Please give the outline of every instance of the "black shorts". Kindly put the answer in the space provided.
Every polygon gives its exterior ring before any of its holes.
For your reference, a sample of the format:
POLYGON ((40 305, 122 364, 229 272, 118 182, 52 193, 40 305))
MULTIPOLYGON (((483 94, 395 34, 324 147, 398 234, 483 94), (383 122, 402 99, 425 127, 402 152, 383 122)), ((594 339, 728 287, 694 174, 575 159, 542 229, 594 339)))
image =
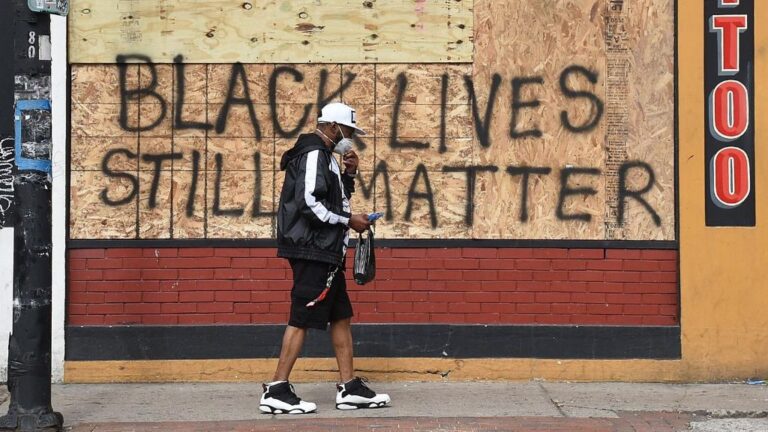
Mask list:
POLYGON ((313 301, 322 293, 326 286, 328 277, 335 266, 316 261, 293 259, 289 259, 293 274, 294 284, 291 293, 291 308, 289 325, 300 328, 309 328, 326 330, 328 323, 353 317, 353 311, 350 299, 347 292, 345 276, 342 267, 337 271, 332 281, 330 289, 323 300, 319 301, 313 306, 307 308, 307 304, 313 301))

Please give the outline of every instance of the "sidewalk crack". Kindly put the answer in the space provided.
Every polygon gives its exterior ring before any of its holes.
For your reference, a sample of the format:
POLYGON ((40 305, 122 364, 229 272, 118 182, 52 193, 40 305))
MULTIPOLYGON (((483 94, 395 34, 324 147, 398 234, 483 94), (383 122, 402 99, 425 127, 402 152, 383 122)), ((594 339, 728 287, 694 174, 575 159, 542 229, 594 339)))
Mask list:
POLYGON ((602 411, 614 414, 616 414, 616 411, 612 409, 600 408, 588 406, 584 406, 569 404, 561 404, 562 407, 566 407, 573 408, 591 410, 598 411, 602 411))
POLYGON ((552 398, 548 390, 544 387, 542 383, 538 382, 540 383, 537 383, 540 389, 544 394, 546 398, 547 398, 560 414, 563 417, 569 417, 563 410, 560 404, 552 398))

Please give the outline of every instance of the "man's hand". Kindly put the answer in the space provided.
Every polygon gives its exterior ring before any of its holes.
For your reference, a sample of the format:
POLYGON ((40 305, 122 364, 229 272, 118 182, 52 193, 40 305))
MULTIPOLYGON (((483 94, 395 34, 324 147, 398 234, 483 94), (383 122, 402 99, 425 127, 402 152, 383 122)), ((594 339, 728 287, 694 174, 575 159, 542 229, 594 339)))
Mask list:
POLYGON ((356 174, 358 168, 359 160, 358 156, 354 150, 351 150, 343 155, 343 163, 345 167, 345 172, 352 175, 356 174))
POLYGON ((350 217, 349 222, 349 227, 359 233, 362 233, 368 229, 372 224, 368 220, 368 215, 364 214, 355 214, 350 217))

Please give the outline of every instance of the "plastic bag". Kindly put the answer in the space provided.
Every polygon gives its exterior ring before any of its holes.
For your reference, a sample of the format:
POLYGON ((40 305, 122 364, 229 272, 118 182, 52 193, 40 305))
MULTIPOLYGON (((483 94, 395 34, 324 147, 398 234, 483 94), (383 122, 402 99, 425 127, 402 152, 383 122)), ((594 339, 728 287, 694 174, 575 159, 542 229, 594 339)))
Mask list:
POLYGON ((354 263, 354 279, 357 284, 363 285, 371 281, 375 278, 376 268, 374 248, 374 234, 373 230, 369 228, 367 232, 367 236, 360 234, 355 252, 354 263))

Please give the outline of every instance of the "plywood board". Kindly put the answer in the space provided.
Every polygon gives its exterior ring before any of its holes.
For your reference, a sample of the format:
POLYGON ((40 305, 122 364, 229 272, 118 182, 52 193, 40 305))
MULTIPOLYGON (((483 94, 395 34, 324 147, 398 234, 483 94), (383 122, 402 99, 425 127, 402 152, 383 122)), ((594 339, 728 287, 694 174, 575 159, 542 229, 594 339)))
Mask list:
MULTIPOLYGON (((674 1, 643 0, 634 2, 598 0, 558 0, 535 2, 517 0, 509 2, 477 1, 475 11, 476 28, 493 30, 476 32, 476 51, 473 76, 476 86, 483 95, 488 95, 494 74, 541 81, 521 87, 521 101, 539 100, 538 106, 521 109, 516 119, 517 130, 539 129, 542 136, 512 137, 510 132, 512 85, 505 83, 500 86, 489 135, 493 145, 476 151, 481 164, 522 167, 545 167, 551 170, 547 175, 531 175, 527 193, 528 219, 521 220, 523 179, 498 172, 488 179, 489 187, 478 194, 474 238, 548 238, 674 239, 674 52, 674 1), (656 183, 651 191, 643 196, 662 219, 658 227, 641 204, 630 199, 626 200, 626 211, 635 214, 630 223, 628 213, 623 225, 617 223, 619 169, 624 164, 636 160, 646 161, 655 174, 656 183), (569 195, 564 202, 562 214, 557 214, 563 171, 569 168, 598 168, 601 175, 573 177, 568 188, 589 187, 595 191, 594 195, 569 195), (570 125, 587 125, 597 106, 586 97, 572 97, 562 90, 562 77, 568 70, 565 85, 572 90, 589 92, 602 102, 602 120, 590 129, 575 132, 565 127, 562 116, 566 111, 570 125), (590 220, 562 218, 574 214, 588 215, 590 220), (614 153, 614 167, 608 167, 609 155, 614 153), (614 39, 620 38, 621 46, 616 49, 614 39), (594 85, 585 70, 595 78, 594 85), (625 67, 615 71, 617 63, 625 67), (526 25, 509 25, 510 21, 526 25)), ((629 190, 645 184, 630 179, 629 190)))
MULTIPOLYGON (((673 25, 673 5, 663 0, 652 0, 642 5, 643 9, 638 5, 630 5, 629 15, 637 18, 637 24, 626 27, 629 40, 633 42, 630 59, 631 65, 626 103, 629 108, 628 119, 628 135, 626 149, 626 159, 630 161, 644 161, 650 165, 655 175, 655 182, 646 196, 649 202, 653 203, 662 219, 663 230, 657 229, 653 220, 640 202, 629 198, 626 203, 626 221, 619 235, 609 237, 620 238, 644 237, 650 239, 673 238, 674 224, 668 222, 675 214, 675 164, 669 162, 674 160, 675 125, 674 121, 675 101, 667 96, 675 91, 674 54, 676 40, 663 35, 659 32, 648 31, 647 27, 652 20, 660 20, 665 27, 673 25)), ((628 186, 633 190, 639 190, 648 184, 648 175, 643 170, 635 169, 628 173, 628 186)))
POLYGON ((70 61, 74 63, 112 63, 118 55, 142 53, 159 63, 170 63, 176 55, 183 55, 189 63, 294 63, 471 62, 473 51, 473 0, 442 1, 410 0, 393 1, 373 0, 298 1, 276 0, 261 1, 221 0, 75 0, 71 2, 70 25, 70 61))
POLYGON ((70 237, 81 239, 93 238, 106 239, 132 239, 137 238, 138 195, 135 187, 129 180, 108 178, 100 171, 72 171, 70 183, 70 211, 72 215, 70 230, 70 237), (102 197, 112 201, 128 200, 124 204, 116 205, 108 204, 102 197))
MULTIPOLYGON (((669 0, 639 0, 631 4, 605 0, 565 0, 496 2, 476 0, 474 13, 477 24, 474 64, 409 63, 397 64, 204 64, 127 66, 124 91, 143 90, 142 97, 120 97, 119 65, 73 65, 72 170, 87 172, 98 186, 75 191, 85 206, 73 206, 73 227, 82 211, 87 219, 110 217, 111 208, 98 209, 100 192, 120 195, 116 181, 141 180, 140 194, 131 204, 138 226, 123 236, 150 238, 273 238, 276 224, 271 214, 277 206, 284 176, 277 165, 282 154, 293 146, 297 134, 313 131, 320 103, 339 99, 357 108, 358 124, 369 132, 355 146, 361 160, 353 211, 387 211, 389 216, 378 225, 380 238, 670 240, 675 238, 673 1, 669 0), (152 156, 179 155, 162 165, 157 208, 148 208, 147 187, 155 178, 152 156), (653 182, 639 200, 627 192, 644 190, 652 178, 653 182), (103 172, 105 162, 110 171, 126 174, 116 179, 103 172), (618 221, 618 209, 624 205, 624 221, 618 221)), ((119 232, 79 228, 71 230, 75 238, 119 237, 119 232)))

